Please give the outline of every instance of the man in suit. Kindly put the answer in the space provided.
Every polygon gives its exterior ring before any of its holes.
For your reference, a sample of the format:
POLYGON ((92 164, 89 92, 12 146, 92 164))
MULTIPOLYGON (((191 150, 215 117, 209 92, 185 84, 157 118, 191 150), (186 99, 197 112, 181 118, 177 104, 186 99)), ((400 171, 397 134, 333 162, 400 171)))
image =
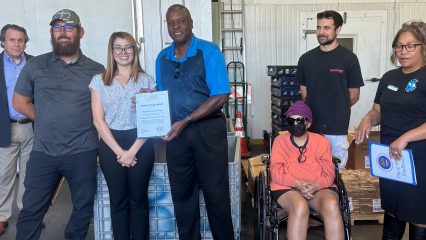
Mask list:
POLYGON ((7 24, 1 30, 0 38, 1 46, 4 50, 0 55, 0 127, 1 131, 0 138, 0 236, 4 234, 8 225, 8 220, 12 214, 13 203, 15 198, 19 209, 22 209, 22 198, 24 190, 23 182, 25 177, 26 164, 28 160, 33 144, 33 133, 32 122, 22 114, 16 111, 12 105, 12 98, 17 79, 23 67, 31 56, 24 53, 27 43, 29 39, 26 30, 22 27, 12 24, 7 24), (19 162, 19 183, 16 190, 16 170, 19 162))

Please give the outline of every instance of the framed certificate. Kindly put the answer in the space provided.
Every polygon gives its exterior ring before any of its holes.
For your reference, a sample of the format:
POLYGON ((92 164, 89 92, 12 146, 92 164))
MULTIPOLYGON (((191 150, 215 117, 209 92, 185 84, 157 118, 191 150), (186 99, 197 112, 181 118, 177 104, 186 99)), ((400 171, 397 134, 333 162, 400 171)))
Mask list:
POLYGON ((371 142, 369 143, 370 155, 370 169, 371 175, 396 181, 403 182, 408 184, 417 185, 415 169, 412 153, 411 149, 406 149, 402 150, 402 157, 399 161, 394 159, 389 156, 389 146, 387 145, 371 142))
POLYGON ((156 91, 158 92, 146 93, 140 93, 136 94, 136 103, 137 125, 137 130, 138 138, 162 137, 166 135, 170 131, 171 127, 171 122, 169 102, 168 91, 156 91))

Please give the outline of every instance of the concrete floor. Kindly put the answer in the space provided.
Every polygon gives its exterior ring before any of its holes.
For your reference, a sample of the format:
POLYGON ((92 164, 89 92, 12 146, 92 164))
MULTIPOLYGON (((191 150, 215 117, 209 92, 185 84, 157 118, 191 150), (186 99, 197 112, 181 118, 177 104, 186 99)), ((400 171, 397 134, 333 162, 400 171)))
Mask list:
MULTIPOLYGON (((44 240, 56 240, 63 239, 63 232, 71 211, 71 203, 68 185, 64 183, 64 186, 60 193, 54 206, 50 208, 44 220, 46 227, 42 232, 41 239, 44 240)), ((246 190, 245 184, 242 184, 241 193, 241 240, 249 240, 254 239, 254 211, 251 206, 251 199, 246 190)), ((352 231, 353 240, 376 240, 381 239, 382 225, 375 224, 371 222, 363 222, 362 224, 353 226, 352 231)), ((15 209, 6 233, 0 237, 1 240, 14 240, 16 231, 17 209, 15 209)), ((309 229, 308 238, 310 240, 324 239, 323 228, 321 227, 313 227, 309 229)), ((94 231, 93 224, 91 224, 89 229, 88 240, 94 240, 94 231)), ((282 226, 280 232, 281 239, 285 239, 285 226, 282 226)), ((408 240, 407 232, 403 239, 408 240)))
MULTIPOLYGON (((68 186, 65 181, 64 187, 61 190, 55 203, 49 210, 44 219, 46 226, 42 231, 41 240, 57 240, 64 239, 63 233, 71 211, 71 201, 68 186)), ((255 222, 254 211, 251 204, 252 200, 247 191, 246 184, 242 181, 241 188, 241 240, 250 240, 254 239, 254 226, 255 222)), ((352 236, 353 240, 377 240, 381 239, 382 231, 382 225, 366 221, 352 227, 352 236)), ((9 226, 6 233, 0 237, 1 240, 14 240, 16 232, 17 209, 14 209, 14 213, 12 217, 9 221, 9 226)), ((308 232, 308 239, 311 240, 324 239, 324 232, 322 227, 311 227, 308 232)), ((94 240, 94 228, 92 223, 89 229, 88 240, 94 240)), ((282 226, 280 230, 280 239, 285 239, 285 226, 282 226)), ((255 151, 260 153, 263 151, 264 147, 254 147, 255 151)), ((408 240, 408 229, 404 236, 404 240, 408 240)))

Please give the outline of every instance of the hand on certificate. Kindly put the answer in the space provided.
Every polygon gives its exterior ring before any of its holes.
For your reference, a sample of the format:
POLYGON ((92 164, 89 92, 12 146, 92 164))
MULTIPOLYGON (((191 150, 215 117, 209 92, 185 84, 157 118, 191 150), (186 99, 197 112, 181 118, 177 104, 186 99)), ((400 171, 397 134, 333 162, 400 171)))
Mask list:
MULTIPOLYGON (((131 107, 132 111, 136 111, 136 98, 134 95, 131 99, 132 105, 131 107)), ((153 92, 153 90, 149 88, 140 88, 139 93, 146 93, 153 92)))
POLYGON ((405 140, 400 137, 398 138, 390 144, 389 149, 389 155, 396 160, 400 160, 402 157, 402 151, 408 144, 408 142, 404 141, 405 140))
POLYGON ((132 167, 137 163, 137 159, 135 156, 135 155, 128 151, 123 151, 123 152, 117 155, 117 159, 118 163, 122 165, 122 167, 132 167))
POLYGON ((171 126, 171 130, 167 133, 167 135, 162 138, 162 139, 166 141, 170 141, 179 136, 181 132, 185 126, 186 125, 186 121, 187 120, 183 119, 176 122, 171 126))

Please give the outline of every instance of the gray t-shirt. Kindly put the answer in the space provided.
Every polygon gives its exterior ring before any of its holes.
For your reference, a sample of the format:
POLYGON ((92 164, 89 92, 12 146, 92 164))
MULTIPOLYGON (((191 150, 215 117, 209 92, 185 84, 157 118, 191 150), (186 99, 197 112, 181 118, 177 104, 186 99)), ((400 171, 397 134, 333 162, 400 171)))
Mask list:
POLYGON ((89 88, 99 92, 104 110, 104 115, 105 121, 111 129, 118 130, 125 130, 137 128, 136 119, 136 115, 135 108, 132 103, 132 98, 139 92, 141 88, 148 88, 152 90, 156 87, 156 83, 153 78, 145 73, 140 73, 137 81, 130 80, 123 88, 118 81, 114 79, 111 85, 107 86, 103 83, 101 74, 94 76, 89 86, 89 88))
POLYGON ((91 98, 88 86, 93 76, 101 72, 104 68, 102 65, 88 58, 81 53, 79 57, 75 63, 67 64, 52 52, 50 52, 31 59, 25 66, 21 72, 15 88, 15 92, 28 97, 33 97, 35 106, 34 146, 32 150, 43 152, 48 155, 55 156, 60 156, 69 155, 96 149, 98 145, 98 138, 96 130, 93 125, 91 107, 91 98))

